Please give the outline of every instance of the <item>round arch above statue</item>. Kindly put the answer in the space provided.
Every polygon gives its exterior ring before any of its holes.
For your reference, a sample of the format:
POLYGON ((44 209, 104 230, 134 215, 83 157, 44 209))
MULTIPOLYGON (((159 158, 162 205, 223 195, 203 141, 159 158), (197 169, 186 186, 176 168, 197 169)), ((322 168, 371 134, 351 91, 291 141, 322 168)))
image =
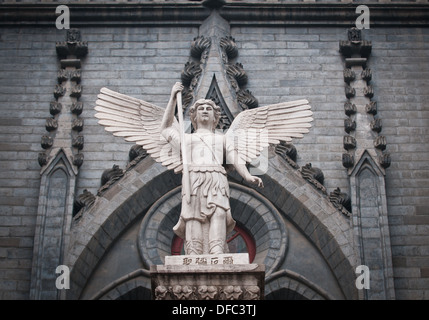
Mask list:
MULTIPOLYGON (((231 198, 230 198, 232 214, 238 225, 249 233, 255 245, 255 256, 253 262, 265 265, 267 275, 277 270, 282 263, 286 255, 288 238, 286 227, 282 221, 281 215, 268 199, 252 189, 230 181, 231 198)), ((179 219, 181 204, 181 187, 176 187, 156 201, 148 211, 142 221, 138 238, 139 252, 145 267, 149 269, 151 265, 159 265, 164 263, 164 257, 171 254, 171 248, 174 238, 173 227, 179 219)))
MULTIPOLYGON (((359 295, 355 285, 356 275, 354 271, 359 262, 355 252, 349 220, 336 210, 328 198, 303 179, 298 171, 293 169, 279 156, 272 153, 266 174, 262 177, 265 187, 257 190, 241 185, 242 181, 232 177, 237 183, 232 182, 233 188, 231 204, 238 206, 246 202, 250 209, 257 209, 255 213, 245 210, 254 220, 244 221, 244 224, 249 231, 252 224, 276 224, 279 216, 292 222, 322 255, 335 277, 346 299, 357 299, 359 295)), ((147 157, 128 171, 101 196, 97 197, 93 205, 85 211, 79 221, 74 224, 71 229, 69 250, 64 263, 70 267, 70 288, 66 294, 66 299, 79 299, 83 291, 98 263, 118 238, 132 225, 147 214, 151 208, 155 209, 155 203, 170 193, 171 197, 180 185, 180 177, 147 157)), ((272 273, 287 250, 287 241, 272 244, 277 247, 264 253, 257 232, 252 231, 259 251, 257 259, 270 266, 272 273)), ((287 231, 278 229, 279 236, 272 239, 286 239, 287 231)), ((148 250, 148 254, 153 254, 162 257, 155 246, 152 252, 148 250)), ((166 246, 172 245, 167 238, 166 246)), ((267 231, 260 230, 268 236, 267 231)), ((166 216, 170 209, 164 212, 166 216)))

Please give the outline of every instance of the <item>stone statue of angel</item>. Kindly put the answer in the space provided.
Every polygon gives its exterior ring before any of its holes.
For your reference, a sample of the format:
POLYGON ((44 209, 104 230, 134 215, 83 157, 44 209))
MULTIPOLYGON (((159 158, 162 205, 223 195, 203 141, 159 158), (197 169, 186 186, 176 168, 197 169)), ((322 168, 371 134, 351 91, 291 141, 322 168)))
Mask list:
POLYGON ((177 173, 182 173, 182 203, 179 221, 173 228, 174 232, 184 240, 185 255, 220 254, 228 252, 225 236, 234 229, 235 222, 232 216, 229 199, 230 193, 225 166, 231 166, 249 183, 263 188, 262 178, 249 174, 247 164, 258 157, 264 148, 271 144, 277 144, 281 141, 291 142, 292 138, 302 138, 311 126, 312 116, 311 108, 307 100, 300 100, 250 109, 242 112, 236 117, 226 133, 215 130, 221 114, 221 109, 212 100, 202 99, 195 102, 189 109, 190 117, 194 129, 194 133, 185 133, 181 97, 183 85, 177 81, 171 91, 171 96, 165 109, 147 102, 115 92, 105 88, 101 89, 95 108, 98 112, 95 116, 107 131, 143 146, 153 159, 177 173), (179 122, 175 116, 176 104, 177 105, 179 122))

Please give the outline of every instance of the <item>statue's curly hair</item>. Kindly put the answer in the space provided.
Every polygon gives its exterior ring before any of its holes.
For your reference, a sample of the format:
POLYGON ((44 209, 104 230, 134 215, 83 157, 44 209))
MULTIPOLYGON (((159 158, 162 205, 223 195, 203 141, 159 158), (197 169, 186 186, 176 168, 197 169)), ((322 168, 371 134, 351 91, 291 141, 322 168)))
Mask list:
POLYGON ((196 116, 196 111, 198 107, 198 106, 208 104, 213 107, 215 119, 214 123, 213 130, 215 129, 219 121, 221 114, 221 108, 213 101, 209 99, 198 99, 189 109, 190 119, 193 126, 195 130, 197 129, 196 116))

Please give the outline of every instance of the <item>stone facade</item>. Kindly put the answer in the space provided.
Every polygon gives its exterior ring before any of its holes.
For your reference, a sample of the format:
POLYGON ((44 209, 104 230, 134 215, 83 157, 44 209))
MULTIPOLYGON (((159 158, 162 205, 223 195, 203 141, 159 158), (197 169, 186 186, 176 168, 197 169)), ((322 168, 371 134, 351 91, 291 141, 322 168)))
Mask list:
MULTIPOLYGON (((264 235, 256 236, 260 262, 274 267, 265 280, 265 297, 270 298, 351 299, 366 298, 429 299, 428 178, 428 138, 429 111, 425 103, 429 97, 428 3, 424 1, 398 5, 396 22, 385 18, 377 5, 371 12, 371 29, 362 30, 363 39, 372 43, 372 49, 367 61, 372 73, 370 82, 377 105, 376 119, 381 119, 381 135, 386 138, 385 151, 390 154, 390 166, 382 170, 364 169, 373 162, 370 158, 355 171, 343 167, 344 136, 357 134, 345 131, 345 119, 356 120, 356 131, 362 122, 345 112, 347 84, 344 79, 345 59, 339 49, 339 43, 348 39, 347 31, 353 26, 356 16, 353 5, 338 4, 338 11, 348 13, 333 21, 318 3, 307 7, 308 20, 305 24, 281 10, 277 10, 277 19, 268 19, 263 13, 252 15, 260 6, 269 11, 272 7, 264 1, 250 1, 241 5, 227 4, 219 12, 227 20, 238 54, 235 61, 240 63, 247 77, 244 89, 249 90, 261 106, 296 99, 308 99, 312 107, 314 122, 309 134, 293 143, 297 153, 294 160, 270 150, 270 167, 264 181, 266 189, 248 191, 248 186, 237 187, 233 206, 244 211, 259 208, 260 212, 254 215, 255 223, 266 217, 256 203, 267 200, 279 213, 271 219, 281 226, 275 232, 287 234, 287 242, 271 245, 286 248, 283 261, 274 261, 273 253, 264 250, 264 235), (383 264, 382 253, 371 250, 387 235, 378 236, 387 227, 392 271, 382 267, 380 274, 374 272, 374 287, 378 278, 392 278, 389 294, 369 296, 355 288, 355 268, 366 256, 370 269, 383 264), (351 197, 350 218, 329 201, 329 195, 338 188, 351 197), (324 176, 319 188, 302 177, 302 168, 311 163, 311 168, 319 168, 324 176), (356 210, 360 210, 362 238, 368 240, 360 247, 354 237, 356 210), (376 179, 383 180, 376 197, 368 193, 376 179), (314 261, 323 276, 313 276, 310 261, 314 261), (311 11, 318 7, 324 20, 315 20, 311 11), (381 227, 377 222, 380 216, 389 222, 381 227), (380 209, 383 214, 373 217, 374 208, 380 209), (401 9, 413 15, 402 16, 401 9)), ((56 126, 45 119, 52 118, 51 103, 56 100, 55 94, 61 62, 56 50, 56 43, 66 41, 66 30, 55 29, 55 0, 51 5, 37 6, 37 1, 0 1, 0 12, 3 17, 8 13, 20 19, 1 20, 0 57, 1 153, 0 218, 0 299, 30 299, 35 259, 40 256, 35 249, 40 239, 38 216, 48 185, 53 197, 65 200, 46 209, 55 215, 59 206, 72 213, 71 202, 64 203, 70 196, 75 199, 89 191, 87 208, 78 215, 60 231, 45 238, 52 244, 67 240, 74 245, 62 254, 48 251, 59 259, 48 263, 69 265, 71 269, 71 289, 61 297, 74 299, 134 297, 149 298, 146 291, 133 291, 129 288, 150 288, 148 269, 140 258, 141 251, 153 247, 137 243, 141 222, 155 201, 178 187, 180 179, 141 154, 134 165, 130 165, 129 151, 133 145, 111 136, 96 123, 94 107, 97 94, 104 87, 162 106, 166 105, 172 84, 180 79, 185 66, 190 59, 190 48, 210 10, 197 3, 178 3, 176 9, 163 1, 165 16, 155 25, 149 20, 111 22, 107 17, 118 13, 107 6, 100 7, 101 15, 85 13, 85 3, 81 1, 70 10, 77 13, 71 27, 78 27, 83 41, 88 42, 88 55, 81 57, 81 93, 82 111, 78 117, 85 124, 79 134, 84 137, 83 160, 77 171, 66 153, 51 158, 62 162, 63 171, 53 171, 50 185, 44 177, 38 154, 44 151, 41 138, 56 126), (123 171, 110 185, 100 190, 102 173, 116 165, 123 171), (41 12, 36 22, 27 16, 25 6, 41 12), (132 268, 114 264, 121 255, 130 254, 126 258, 132 268), (167 15, 175 10, 187 18, 179 19, 167 15), (117 271, 103 276, 103 268, 112 267, 117 271), (67 182, 74 194, 65 194, 67 182), (129 245, 129 251, 121 253, 124 243, 129 245)), ((166 203, 166 212, 174 212, 174 205, 166 203)), ((146 1, 136 1, 124 7, 131 8, 146 1)), ((146 10, 136 10, 136 15, 141 18, 146 10)), ((236 185, 243 185, 236 176, 232 176, 236 185)), ((58 230, 58 219, 49 223, 58 230)), ((145 3, 148 9, 158 6, 145 3)), ((71 124, 64 132, 72 132, 71 124)), ((287 8, 288 1, 279 1, 287 8)))

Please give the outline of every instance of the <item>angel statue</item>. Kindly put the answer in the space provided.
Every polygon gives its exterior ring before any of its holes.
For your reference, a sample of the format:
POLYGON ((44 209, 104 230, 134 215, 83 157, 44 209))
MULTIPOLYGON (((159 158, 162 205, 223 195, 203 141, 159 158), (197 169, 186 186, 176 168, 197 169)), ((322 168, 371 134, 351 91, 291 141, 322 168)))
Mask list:
POLYGON ((308 133, 312 119, 312 112, 307 100, 301 100, 271 105, 243 111, 235 119, 226 133, 215 130, 222 111, 212 100, 202 99, 196 101, 189 109, 190 118, 194 129, 194 133, 185 133, 184 126, 181 93, 184 86, 178 82, 172 87, 170 99, 165 109, 150 103, 115 92, 105 88, 101 89, 95 108, 98 112, 95 116, 107 131, 143 146, 156 161, 177 173, 182 173, 182 201, 180 219, 173 229, 176 234, 184 240, 185 254, 191 255, 227 253, 226 235, 234 229, 235 222, 232 216, 229 199, 230 193, 227 177, 226 167, 233 167, 244 180, 259 187, 263 187, 263 182, 261 178, 250 174, 246 164, 257 158, 263 150, 271 144, 277 144, 281 141, 291 142, 292 138, 302 138, 304 133, 308 133), (178 122, 175 116, 176 104, 177 108, 178 122))

